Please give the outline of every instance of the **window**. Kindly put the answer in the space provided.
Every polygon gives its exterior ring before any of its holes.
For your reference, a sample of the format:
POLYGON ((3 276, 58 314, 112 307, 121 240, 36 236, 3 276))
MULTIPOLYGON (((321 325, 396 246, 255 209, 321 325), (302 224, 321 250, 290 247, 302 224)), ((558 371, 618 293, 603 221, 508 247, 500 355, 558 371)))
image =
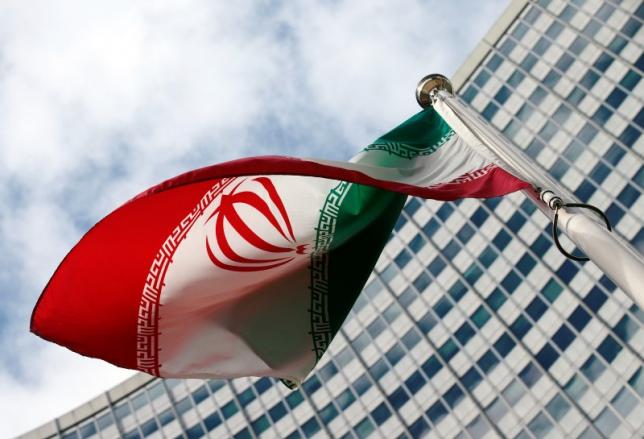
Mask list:
POLYGON ((479 260, 484 267, 489 268, 489 267, 496 259, 498 255, 498 253, 489 246, 487 246, 484 250, 479 256, 479 260))
POLYGON ((291 409, 295 408, 298 405, 303 401, 303 397, 300 391, 298 390, 292 392, 286 397, 286 401, 288 405, 291 409))
POLYGON ((441 401, 437 401, 428 409, 426 413, 430 420, 435 424, 441 421, 447 414, 447 410, 441 401))
POLYGON ((113 419, 111 413, 106 413, 97 418, 96 423, 99 430, 104 430, 106 429, 113 424, 113 419))
POLYGON ((516 290, 516 289, 521 282, 520 278, 514 271, 510 271, 501 282, 501 285, 505 288, 508 293, 511 293, 516 290))
POLYGON ((444 361, 448 362, 458 351, 458 347, 453 340, 450 339, 443 344, 438 350, 438 352, 444 360, 444 361))
POLYGON ((503 60, 498 54, 494 54, 487 62, 487 67, 492 71, 496 71, 496 69, 500 66, 503 61, 503 60))
POLYGON ((490 318, 490 314, 488 312, 483 306, 479 306, 472 316, 471 315, 471 319, 478 329, 482 328, 489 319, 490 318))
POLYGON ((628 70, 628 71, 620 81, 620 85, 621 85, 629 90, 633 90, 639 81, 641 77, 639 74, 632 70, 628 70))
POLYGON ((632 320, 628 315, 624 315, 622 318, 614 328, 615 333, 624 341, 627 342, 632 339, 639 329, 639 325, 632 320))
POLYGON ((465 101, 471 104, 478 92, 476 88, 471 85, 467 87, 467 88, 463 94, 462 97, 465 101))
POLYGON ((234 435, 234 439, 251 439, 252 437, 251 433, 249 432, 248 428, 245 428, 243 429, 234 435))
POLYGON ((511 91, 505 86, 502 86, 499 90, 494 97, 494 99, 500 104, 498 105, 503 105, 511 95, 511 91))
POLYGON ((211 431, 221 424, 221 418, 218 413, 212 413, 212 414, 206 417, 203 421, 205 426, 208 431, 211 431))
POLYGON ((551 345, 547 344, 536 354, 536 359, 539 363, 545 370, 549 369, 552 365, 559 357, 559 355, 551 345))
POLYGON ((490 349, 476 362, 479 366, 485 373, 489 373, 499 362, 498 358, 494 354, 490 349))
POLYGON ((175 419, 175 416, 173 411, 170 407, 159 414, 158 417, 161 426, 165 426, 166 425, 175 419))
POLYGON ((591 317, 581 306, 577 306, 577 307, 569 317, 568 320, 572 325, 574 327, 580 332, 587 324, 591 317))
POLYGON ((410 287, 407 287, 399 297, 398 300, 401 306, 405 308, 409 307, 413 301, 414 301, 417 296, 417 292, 416 294, 410 287))
POLYGON ((497 311, 503 304, 506 300, 506 298, 497 287, 485 300, 488 305, 494 310, 497 311))
POLYGON ((253 421, 252 420, 251 426, 255 434, 259 435, 270 427, 270 423, 266 415, 261 415, 260 417, 253 421))
POLYGON ((200 386, 199 388, 195 390, 192 394, 192 395, 196 405, 197 404, 209 397, 209 393, 205 386, 200 386))
POLYGON ((416 420, 410 427, 409 430, 413 438, 414 437, 421 437, 427 433, 430 429, 430 428, 426 421, 421 417, 416 420))
POLYGON ((588 358, 588 359, 581 367, 581 372, 591 381, 595 381, 601 374, 606 368, 606 366, 600 362, 598 358, 593 354, 588 358))
POLYGON ((287 411, 285 406, 284 406, 283 402, 279 401, 274 405, 274 406, 269 409, 269 415, 274 422, 276 422, 286 415, 287 411))
POLYGON ((403 404, 409 400, 409 397, 403 388, 399 386, 399 388, 389 395, 387 398, 395 409, 399 409, 403 404))
POLYGON ((516 344, 510 336, 506 332, 499 337, 499 339, 494 343, 494 347, 497 351, 502 357, 506 357, 509 352, 513 349, 516 344))
MULTIPOLYGON (((518 70, 515 70, 510 76, 507 81, 507 83, 511 88, 516 89, 518 85, 522 82, 525 77, 525 74, 518 70)), ((510 93, 509 89, 507 93, 510 93)))
POLYGON ((416 328, 410 328, 405 334, 402 338, 401 340, 408 350, 410 350, 420 341, 420 337, 415 329, 416 328))
POLYGON ((608 362, 611 363, 622 349, 622 346, 618 344, 616 340, 610 335, 607 335, 606 337, 597 349, 598 353, 608 362))
POLYGON ((526 308, 526 313, 535 321, 539 320, 543 315, 548 308, 546 304, 539 298, 535 297, 526 308))
POLYGON ((432 355, 429 359, 424 362, 421 368, 430 379, 439 372, 442 367, 442 365, 435 355, 432 355))
POLYGON ((612 56, 607 53, 602 53, 597 59, 593 65, 596 68, 602 72, 605 72, 615 59, 612 56))
POLYGON ((623 387, 617 394, 613 399, 611 403, 616 410, 624 417, 628 416, 637 405, 638 401, 626 387, 623 387))
MULTIPOLYGON (((474 284, 483 274, 482 269, 478 267, 475 263, 472 263, 465 271, 463 274, 467 282, 474 284)), ((460 300, 466 293, 468 289, 463 283, 459 280, 450 288, 449 293, 454 299, 456 301, 460 300)))
POLYGON ((97 430, 95 426, 93 421, 89 421, 89 422, 79 427, 79 431, 82 438, 86 438, 91 436, 97 433, 97 430))
POLYGON ((464 397, 464 393, 458 385, 455 384, 445 393, 444 398, 448 405, 453 409, 464 397))
POLYGON ((550 37, 551 39, 555 39, 563 30, 563 26, 558 22, 557 21, 553 21, 552 23, 546 31, 546 35, 550 37))
POLYGON ((474 368, 470 368, 461 378, 462 383, 469 391, 473 391, 473 389, 482 381, 482 377, 474 368))
POLYGON ((567 283, 571 282, 579 270, 579 265, 575 264, 569 260, 565 260, 557 271, 558 276, 562 279, 563 282, 567 283))
POLYGON ((560 294, 563 289, 561 285, 554 279, 550 279, 547 284, 543 287, 542 292, 543 294, 552 304, 560 294))
POLYGON ((640 191, 636 189, 630 184, 626 184, 621 192, 617 198, 627 207, 630 207, 636 202, 640 195, 640 191))
POLYGON ((374 419, 380 426, 391 416, 391 411, 389 410, 384 402, 382 402, 371 412, 374 419))
POLYGON ((589 177, 598 184, 602 183, 610 173, 610 168, 604 164, 600 162, 598 162, 591 171, 589 177))
POLYGON ((595 312, 597 312, 599 309, 605 302, 607 300, 607 296, 597 287, 593 287, 583 300, 589 308, 595 312))
POLYGON ((421 329, 422 332, 426 334, 436 325, 437 321, 428 311, 423 317, 416 322, 417 326, 421 329))
POLYGON ((608 437, 622 424, 612 411, 607 407, 602 412, 597 418, 595 424, 600 431, 608 437))
POLYGON ((498 249, 503 250, 509 243, 512 239, 508 232, 504 230, 500 230, 497 234, 493 240, 493 242, 496 246, 498 249))
POLYGON ((144 436, 148 436, 158 430, 158 426, 156 420, 153 418, 143 423, 140 428, 144 436))
POLYGON ((557 421, 559 421, 563 418, 570 408, 570 404, 558 393, 553 398, 547 405, 546 408, 547 412, 557 421))
POLYGON ((558 331, 553 335, 552 339, 555 343, 561 350, 565 350, 574 340, 575 336, 571 330, 566 326, 562 325, 558 331))
POLYGON ((445 316, 452 308, 452 304, 451 303, 446 297, 442 297, 433 307, 437 315, 441 318, 445 316))
POLYGON ((338 415, 338 412, 333 403, 328 403, 319 413, 320 417, 323 422, 328 424, 330 422, 338 415))
POLYGON ((405 353, 398 343, 396 343, 387 351, 385 355, 388 360, 392 366, 395 365, 404 357, 405 353))
POLYGON ((632 387, 640 396, 644 396, 644 376, 643 369, 641 366, 635 374, 629 379, 629 383, 632 387))
POLYGON ((518 383, 516 379, 513 379, 509 385, 502 392, 504 397, 507 401, 510 406, 514 404, 521 399, 525 392, 524 388, 518 383))
POLYGON ((550 430, 552 429, 553 425, 541 411, 529 424, 528 427, 530 431, 535 434, 536 437, 545 437, 550 430))
POLYGON ((189 410, 192 406, 192 405, 188 397, 184 397, 183 399, 179 401, 176 405, 176 409, 177 413, 182 414, 189 410))
POLYGON ((385 363, 385 361, 381 358, 372 365, 369 369, 371 375, 376 380, 381 378, 389 369, 389 368, 385 363))
POLYGON ((523 315, 520 315, 510 327, 510 331, 519 339, 520 339, 531 329, 532 325, 523 315))
POLYGON ((221 408, 222 413, 226 419, 230 418, 231 417, 238 412, 238 408, 234 401, 230 401, 221 408))
POLYGON ((479 86, 479 88, 483 87, 487 81, 488 81, 491 76, 489 73, 482 69, 474 80, 474 83, 479 86))
POLYGON ((633 17, 632 16, 625 24, 622 28, 622 32, 626 35, 631 38, 636 34, 641 26, 641 23, 633 17))
POLYGON ((607 107, 601 104, 592 116, 592 120, 596 122, 597 124, 601 125, 605 124, 612 115, 613 111, 607 107))
MULTIPOLYGON (((413 283, 416 290, 420 292, 424 291, 429 285, 432 282, 428 275, 424 273, 420 273, 416 278, 413 283)), ((443 262, 437 257, 428 267, 431 273, 436 276, 445 268, 445 263, 443 262)))
POLYGON ((415 371, 410 377, 405 380, 405 385, 409 390, 410 392, 415 394, 421 388, 425 385, 426 381, 425 379, 419 371, 415 371))
POLYGON ((526 252, 517 263, 517 267, 520 272, 526 276, 527 276, 532 269, 533 269, 536 264, 536 260, 526 252))
POLYGON ((371 381, 367 378, 366 374, 363 374, 353 383, 353 387, 355 391, 358 395, 359 396, 365 393, 372 385, 371 381))
POLYGON ((533 67, 537 63, 538 59, 536 56, 529 52, 521 62, 521 66, 525 71, 530 72, 533 67))
POLYGON ((124 402, 116 406, 114 410, 114 413, 117 419, 120 420, 124 419, 125 417, 131 413, 130 410, 129 406, 125 400, 124 402))
POLYGON ((532 363, 528 363, 525 367, 519 374, 519 378, 524 382, 527 387, 531 387, 541 378, 542 374, 532 363))
POLYGON ((322 385, 317 375, 312 375, 304 382, 302 386, 304 391, 305 392, 309 394, 309 395, 314 393, 316 391, 321 388, 322 385))

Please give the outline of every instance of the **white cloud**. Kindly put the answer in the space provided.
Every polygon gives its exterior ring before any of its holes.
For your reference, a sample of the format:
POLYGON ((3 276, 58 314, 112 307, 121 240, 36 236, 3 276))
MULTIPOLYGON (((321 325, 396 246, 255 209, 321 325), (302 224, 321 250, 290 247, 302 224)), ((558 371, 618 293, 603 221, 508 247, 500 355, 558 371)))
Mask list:
POLYGON ((0 204, 0 293, 5 308, 0 311, 0 414, 0 437, 21 433, 78 405, 126 377, 129 373, 96 360, 88 360, 28 334, 29 314, 43 285, 67 251, 92 223, 131 196, 161 180, 188 169, 249 154, 288 154, 343 159, 417 110, 413 95, 416 81, 428 72, 453 73, 503 8, 505 1, 481 2, 474 11, 469 0, 450 2, 407 0, 284 2, 259 1, 211 2, 204 0, 125 1, 93 2, 82 0, 5 0, 0 15, 0 204))

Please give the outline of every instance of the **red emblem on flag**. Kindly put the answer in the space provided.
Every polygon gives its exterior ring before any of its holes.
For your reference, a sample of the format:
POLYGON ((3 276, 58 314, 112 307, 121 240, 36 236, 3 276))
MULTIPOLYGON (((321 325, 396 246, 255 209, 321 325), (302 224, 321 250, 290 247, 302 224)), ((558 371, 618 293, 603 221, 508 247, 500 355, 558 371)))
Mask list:
POLYGON ((221 196, 219 205, 205 222, 214 222, 215 242, 211 242, 206 236, 206 247, 209 258, 217 267, 228 270, 245 272, 266 270, 283 265, 294 259, 296 254, 304 254, 304 246, 297 245, 290 220, 284 204, 271 180, 267 177, 257 177, 250 179, 243 179, 227 194, 221 196), (244 206, 251 207, 253 214, 262 216, 278 234, 282 240, 281 244, 270 242, 267 237, 262 237, 252 224, 247 224, 248 208, 244 219, 240 211, 244 206), (245 182, 255 182, 260 185, 244 185, 245 182))

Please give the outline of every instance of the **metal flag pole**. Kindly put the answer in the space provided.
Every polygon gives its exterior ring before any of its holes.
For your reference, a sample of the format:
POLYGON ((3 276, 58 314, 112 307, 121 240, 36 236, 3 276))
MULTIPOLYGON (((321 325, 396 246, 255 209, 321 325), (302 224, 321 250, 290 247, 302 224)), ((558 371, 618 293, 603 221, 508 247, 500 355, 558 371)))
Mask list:
POLYGON ((504 169, 532 185, 532 189, 523 190, 524 194, 530 198, 541 211, 553 221, 553 237, 559 250, 568 257, 578 261, 591 260, 642 309, 644 309, 644 257, 627 242, 615 233, 611 232, 610 224, 604 214, 597 208, 580 202, 573 194, 539 167, 531 158, 513 145, 479 115, 453 94, 451 82, 444 76, 439 74, 431 74, 420 80, 416 92, 417 102, 424 108, 432 106, 437 112, 468 145, 504 169), (573 256, 566 252, 558 241, 557 229, 563 231, 574 244, 586 254, 588 258, 573 256))

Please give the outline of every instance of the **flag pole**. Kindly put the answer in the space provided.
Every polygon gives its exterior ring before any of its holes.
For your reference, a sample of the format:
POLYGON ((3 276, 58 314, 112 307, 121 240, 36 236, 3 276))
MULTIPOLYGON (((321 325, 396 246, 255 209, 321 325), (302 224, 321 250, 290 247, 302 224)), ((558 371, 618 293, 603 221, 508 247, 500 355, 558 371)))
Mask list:
POLYGON ((520 178, 532 184, 533 188, 524 190, 524 194, 533 201, 537 208, 553 221, 553 237, 558 248, 569 258, 580 261, 591 260, 642 309, 644 309, 644 257, 627 242, 615 233, 611 232, 610 225, 602 212, 593 206, 582 203, 566 188, 544 171, 527 155, 513 145, 478 114, 453 94, 451 82, 444 76, 439 74, 431 74, 420 80, 416 92, 416 98, 421 107, 433 106, 438 113, 466 143, 496 164, 520 178), (568 254, 558 242, 557 229, 565 233, 572 242, 586 254, 588 258, 578 257, 568 254))

